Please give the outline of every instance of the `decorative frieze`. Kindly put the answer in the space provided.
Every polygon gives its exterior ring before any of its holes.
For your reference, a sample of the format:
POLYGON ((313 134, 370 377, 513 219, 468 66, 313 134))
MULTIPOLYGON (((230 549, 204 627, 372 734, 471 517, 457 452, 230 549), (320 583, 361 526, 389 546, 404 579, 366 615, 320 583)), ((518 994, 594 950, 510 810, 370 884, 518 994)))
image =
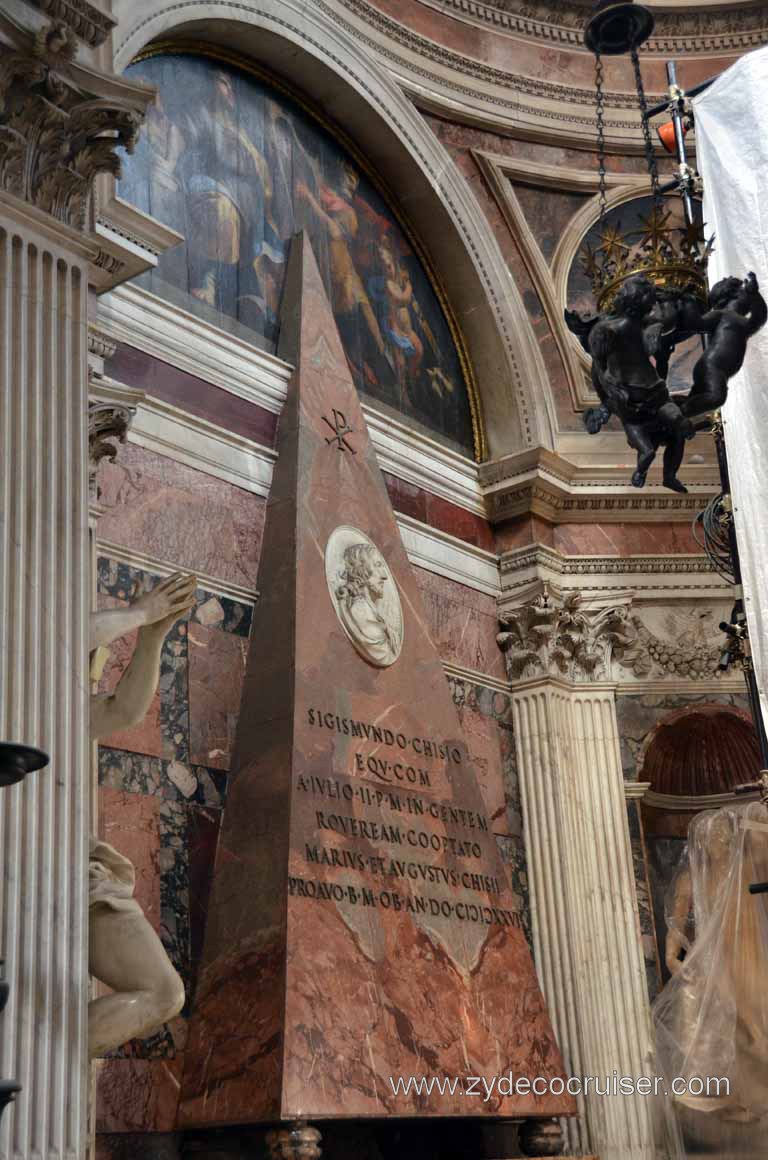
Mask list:
MULTIPOLYGON (((742 5, 725 12, 720 4, 708 11, 701 6, 674 11, 654 12, 656 23, 654 34, 645 47, 646 52, 678 55, 693 52, 737 51, 764 44, 768 30, 768 5, 742 5)), ((480 0, 425 0, 433 7, 531 39, 537 39, 579 49, 583 46, 585 6, 564 0, 540 0, 534 6, 521 0, 495 0, 485 3, 480 0)))
POLYGON ((720 675, 717 667, 724 639, 719 631, 720 617, 711 609, 690 609, 682 611, 668 612, 664 618, 661 634, 654 633, 637 614, 631 618, 636 634, 636 646, 618 657, 619 663, 637 676, 642 678, 659 675, 674 677, 683 680, 711 680, 720 675))
POLYGON ((690 522, 718 490, 714 468, 704 465, 683 470, 689 494, 674 493, 652 482, 641 492, 626 483, 624 467, 585 467, 570 462, 555 452, 539 447, 486 462, 480 466, 480 481, 488 506, 489 518, 494 524, 529 513, 555 523, 582 523, 596 520, 602 523, 653 522, 690 522))
POLYGON ((101 45, 116 25, 115 21, 86 0, 27 0, 53 19, 66 24, 79 38, 92 47, 97 47, 101 45))

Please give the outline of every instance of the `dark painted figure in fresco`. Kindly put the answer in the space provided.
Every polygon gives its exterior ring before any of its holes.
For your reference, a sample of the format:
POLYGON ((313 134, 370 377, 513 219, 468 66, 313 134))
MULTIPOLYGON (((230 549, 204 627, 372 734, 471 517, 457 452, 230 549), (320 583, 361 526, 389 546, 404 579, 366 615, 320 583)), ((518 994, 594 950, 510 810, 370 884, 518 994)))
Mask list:
POLYGON ((686 442, 697 430, 691 419, 721 406, 726 400, 729 379, 742 368, 749 338, 767 322, 768 309, 752 272, 746 279, 725 278, 711 290, 706 313, 691 293, 668 291, 660 296, 651 280, 641 274, 626 280, 609 312, 586 319, 566 310, 566 322, 592 359, 592 382, 602 406, 585 411, 584 420, 589 433, 598 433, 613 414, 621 420, 628 442, 639 453, 631 484, 642 488, 659 447, 664 446, 663 485, 680 493, 687 490, 677 477, 686 442), (710 335, 710 340, 693 368, 693 386, 687 394, 670 395, 666 382, 670 358, 676 344, 696 334, 710 335))
POLYGON ((457 348, 433 286, 399 223, 372 185, 333 138, 289 100, 246 73, 202 56, 168 53, 131 66, 129 74, 157 86, 159 94, 136 152, 125 160, 120 195, 181 232, 187 241, 161 257, 157 273, 149 277, 148 288, 221 325, 228 325, 273 353, 277 347, 279 313, 289 241, 298 230, 308 230, 358 389, 472 452, 472 424, 468 395, 457 348))

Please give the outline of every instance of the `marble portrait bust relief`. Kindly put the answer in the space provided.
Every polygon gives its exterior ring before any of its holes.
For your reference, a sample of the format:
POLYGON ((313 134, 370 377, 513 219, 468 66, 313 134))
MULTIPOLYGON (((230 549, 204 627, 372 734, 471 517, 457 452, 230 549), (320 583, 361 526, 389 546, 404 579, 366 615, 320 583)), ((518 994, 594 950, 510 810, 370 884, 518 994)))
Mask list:
POLYGON ((353 646, 366 661, 378 667, 389 667, 399 658, 403 639, 403 612, 396 584, 384 557, 374 543, 360 529, 343 525, 335 529, 328 541, 325 553, 325 570, 330 596, 340 623, 353 646))

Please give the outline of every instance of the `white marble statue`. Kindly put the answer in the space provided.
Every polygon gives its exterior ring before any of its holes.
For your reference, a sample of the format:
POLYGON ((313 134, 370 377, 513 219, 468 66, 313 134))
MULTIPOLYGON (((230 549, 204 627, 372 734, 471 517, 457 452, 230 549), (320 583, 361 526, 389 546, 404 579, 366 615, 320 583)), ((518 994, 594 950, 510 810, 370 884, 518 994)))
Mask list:
MULTIPOLYGON (((132 1039, 148 1037, 181 1011, 185 996, 183 982, 171 963, 162 944, 133 895, 135 876, 131 862, 103 841, 91 837, 89 873, 89 972, 113 991, 92 1001, 89 1007, 89 1056, 94 1059, 132 1039)), ((133 657, 112 695, 92 695, 90 709, 90 736, 95 741, 141 721, 149 709, 158 684, 163 641, 173 624, 194 605, 196 577, 177 573, 136 599, 129 607, 92 613, 90 624, 91 652, 138 628, 138 637, 133 657)))
POLYGON ((327 543, 325 555, 326 576, 331 597, 339 620, 352 644, 365 659, 377 667, 389 667, 399 658, 403 639, 403 614, 396 583, 382 554, 373 542, 359 529, 342 525, 334 530, 327 543))

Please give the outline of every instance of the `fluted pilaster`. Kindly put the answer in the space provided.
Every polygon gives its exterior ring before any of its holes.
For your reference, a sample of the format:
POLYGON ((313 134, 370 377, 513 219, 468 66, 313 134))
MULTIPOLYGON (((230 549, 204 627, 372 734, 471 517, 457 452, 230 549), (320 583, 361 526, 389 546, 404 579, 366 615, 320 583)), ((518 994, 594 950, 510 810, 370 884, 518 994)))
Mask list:
MULTIPOLYGON (((0 841, 2 845, 0 953, 6 958, 11 997, 0 1027, 0 1076, 20 1082, 23 1092, 3 1120, 0 1160, 81 1160, 85 1153, 87 1109, 86 1026, 88 997, 87 924, 90 751, 88 736, 87 626, 91 589, 88 537, 88 419, 87 312, 89 285, 105 289, 127 269, 118 243, 93 230, 93 187, 97 177, 119 173, 119 148, 131 150, 151 92, 79 63, 78 36, 95 46, 114 23, 89 4, 40 3, 57 18, 43 24, 20 4, 0 12, 0 740, 36 745, 50 753, 50 766, 0 794, 0 841)), ((95 418, 94 457, 109 453, 108 440, 121 434, 103 413, 95 418)))
POLYGON ((87 270, 85 262, 3 210, 0 214, 0 463, 0 738, 39 746, 51 754, 51 767, 0 793, 0 832, 3 848, 1 946, 12 991, 0 1034, 1 1075, 21 1082, 23 1092, 3 1125, 0 1156, 21 1160, 73 1160, 83 1155, 86 1106, 84 1053, 88 982, 86 952, 87 918, 89 753, 87 742, 87 622, 89 599, 86 353, 87 270))
MULTIPOLYGON (((578 689, 550 678, 516 687, 513 698, 522 800, 525 820, 536 964, 568 1072, 573 1076, 620 1077, 651 1075, 649 1006, 639 934, 632 863, 618 745, 613 689, 600 684, 578 689)), ((608 1097, 591 1092, 579 1099, 580 1118, 565 1126, 573 1153, 594 1152, 614 1160, 650 1160, 654 1153, 649 1099, 636 1095, 608 1097)))
MULTIPOLYGON (((634 644, 626 606, 584 611, 577 596, 564 598, 552 591, 508 615, 500 640, 513 682, 513 708, 528 861, 535 956, 539 975, 568 1072, 575 1077, 598 1076, 602 1085, 615 1074, 635 1079, 651 1073, 650 1020, 620 758, 613 686, 608 681, 613 650, 631 648, 634 644)), ((640 1095, 604 1096, 591 1091, 578 1098, 580 1116, 564 1125, 572 1153, 596 1152, 607 1160, 652 1160, 654 1153, 650 1100, 640 1095)))

